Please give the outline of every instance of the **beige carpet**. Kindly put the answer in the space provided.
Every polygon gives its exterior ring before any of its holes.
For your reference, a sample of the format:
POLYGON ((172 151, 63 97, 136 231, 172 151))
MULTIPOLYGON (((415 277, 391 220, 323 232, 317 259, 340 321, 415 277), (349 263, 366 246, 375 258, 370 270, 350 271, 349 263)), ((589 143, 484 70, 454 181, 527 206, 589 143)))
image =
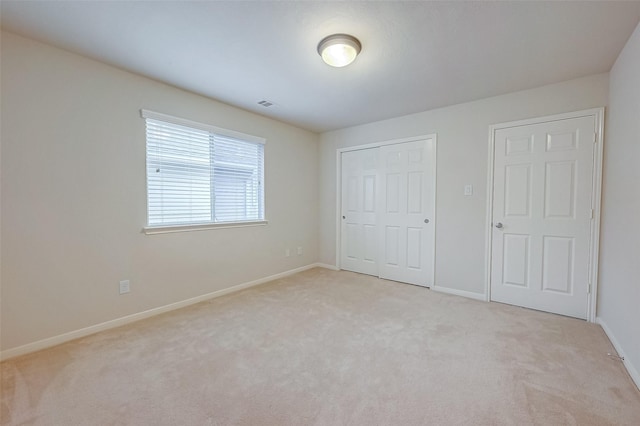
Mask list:
POLYGON ((267 284, 2 363, 2 424, 19 425, 473 425, 640 425, 640 394, 620 362, 606 355, 614 350, 599 326, 568 318, 504 305, 485 303, 356 274, 315 269, 267 284))

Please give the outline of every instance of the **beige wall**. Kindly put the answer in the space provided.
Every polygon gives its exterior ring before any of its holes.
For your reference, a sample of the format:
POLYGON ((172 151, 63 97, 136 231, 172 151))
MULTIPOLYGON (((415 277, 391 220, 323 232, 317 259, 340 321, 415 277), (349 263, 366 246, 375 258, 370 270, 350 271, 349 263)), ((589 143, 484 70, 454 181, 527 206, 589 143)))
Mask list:
POLYGON ((640 23, 615 63, 610 73, 610 85, 609 108, 607 117, 603 187, 603 208, 601 228, 600 275, 598 316, 624 357, 628 368, 640 387, 640 23))
POLYGON ((251 113, 39 43, 7 33, 2 33, 1 166, 2 238, 1 349, 6 350, 71 331, 247 282, 316 262, 318 242, 318 135, 251 113), (140 232, 146 220, 145 165, 145 129, 139 111, 141 107, 266 138, 266 213, 269 226, 201 231, 146 236, 140 232), (119 296, 118 281, 131 279, 132 293, 119 296), (284 249, 303 246, 305 255, 284 258, 284 249))
POLYGON ((491 124, 605 106, 608 98, 608 74, 601 74, 539 88, 424 112, 327 133, 321 135, 320 156, 321 207, 320 256, 321 263, 336 264, 336 149, 345 147, 432 133, 437 133, 437 167, 436 254, 435 285, 459 292, 478 294, 485 292, 485 241, 487 200, 488 128, 491 124), (473 184, 474 195, 470 197, 463 196, 464 184, 473 184))

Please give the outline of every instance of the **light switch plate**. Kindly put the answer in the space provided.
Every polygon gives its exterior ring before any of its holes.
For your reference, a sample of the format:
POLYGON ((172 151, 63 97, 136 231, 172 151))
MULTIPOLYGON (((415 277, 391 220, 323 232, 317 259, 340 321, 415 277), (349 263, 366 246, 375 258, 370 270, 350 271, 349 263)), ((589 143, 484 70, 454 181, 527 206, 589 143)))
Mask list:
POLYGON ((473 185, 469 184, 466 184, 464 188, 464 194, 465 196, 469 196, 473 195, 473 185))

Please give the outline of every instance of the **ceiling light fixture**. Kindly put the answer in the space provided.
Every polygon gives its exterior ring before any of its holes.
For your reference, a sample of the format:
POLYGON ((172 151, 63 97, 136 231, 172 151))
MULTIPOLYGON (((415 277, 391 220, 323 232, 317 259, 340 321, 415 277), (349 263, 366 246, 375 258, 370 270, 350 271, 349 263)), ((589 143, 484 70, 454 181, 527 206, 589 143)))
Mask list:
POLYGON ((353 62, 361 50, 361 44, 357 38, 347 34, 333 34, 322 39, 318 45, 317 50, 324 62, 333 67, 343 67, 353 62))

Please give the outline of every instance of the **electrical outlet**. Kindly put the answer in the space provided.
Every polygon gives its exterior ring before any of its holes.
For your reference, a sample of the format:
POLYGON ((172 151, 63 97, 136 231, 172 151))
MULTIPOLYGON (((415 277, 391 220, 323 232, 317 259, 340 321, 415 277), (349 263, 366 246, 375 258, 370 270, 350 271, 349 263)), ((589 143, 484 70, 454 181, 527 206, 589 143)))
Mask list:
POLYGON ((289 248, 288 248, 286 249, 285 250, 285 257, 289 257, 291 256, 291 252, 289 248))
POLYGON ((297 255, 299 256, 303 254, 303 248, 301 247, 297 247, 297 255))
POLYGON ((130 292, 130 280, 124 280, 119 282, 119 294, 125 294, 130 292))

